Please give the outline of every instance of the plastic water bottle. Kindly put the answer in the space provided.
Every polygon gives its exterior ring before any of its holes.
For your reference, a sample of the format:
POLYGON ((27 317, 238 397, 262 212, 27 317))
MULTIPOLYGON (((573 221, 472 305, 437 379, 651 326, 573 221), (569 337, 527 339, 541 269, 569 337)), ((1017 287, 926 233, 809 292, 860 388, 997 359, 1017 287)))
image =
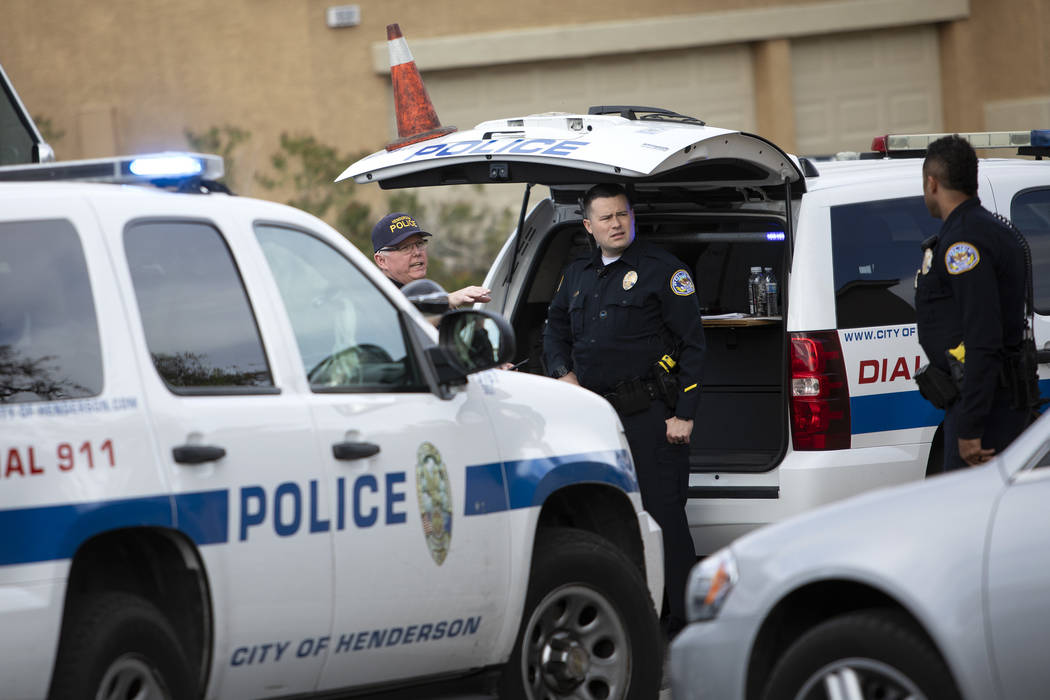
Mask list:
POLYGON ((778 283, 772 267, 766 267, 764 273, 765 300, 766 304, 765 315, 772 317, 779 315, 778 291, 778 283))
POLYGON ((761 311, 759 305, 759 289, 762 279, 762 271, 761 267, 754 266, 750 268, 750 274, 748 280, 748 304, 749 314, 754 316, 760 315, 761 311))

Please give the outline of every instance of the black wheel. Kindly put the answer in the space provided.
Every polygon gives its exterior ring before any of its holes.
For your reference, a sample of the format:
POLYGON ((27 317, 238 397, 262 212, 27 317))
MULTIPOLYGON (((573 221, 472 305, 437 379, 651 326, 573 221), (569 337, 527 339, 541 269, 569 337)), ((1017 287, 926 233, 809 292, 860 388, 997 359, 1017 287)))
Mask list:
POLYGON ((776 663, 764 692, 763 700, 821 700, 833 698, 852 698, 870 700, 957 700, 959 695, 949 671, 937 651, 904 615, 892 610, 874 609, 848 613, 824 622, 801 636, 776 663))
POLYGON ((501 680, 500 698, 519 700, 555 700, 561 698, 608 700, 649 700, 657 697, 662 667, 662 649, 657 618, 644 579, 634 564, 608 541, 590 532, 565 528, 543 529, 536 543, 524 613, 516 644, 501 680))
POLYGON ((194 675, 171 626, 156 607, 139 597, 124 593, 106 593, 91 597, 77 606, 64 626, 50 692, 51 700, 180 700, 193 697, 194 675))

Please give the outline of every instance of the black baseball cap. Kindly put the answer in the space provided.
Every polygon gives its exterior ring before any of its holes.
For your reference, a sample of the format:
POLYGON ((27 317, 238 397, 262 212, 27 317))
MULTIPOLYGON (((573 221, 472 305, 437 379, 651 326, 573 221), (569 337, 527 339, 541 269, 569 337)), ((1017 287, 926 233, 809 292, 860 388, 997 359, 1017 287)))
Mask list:
POLYGON ((387 215, 377 222, 373 228, 371 236, 375 252, 395 246, 411 236, 418 234, 426 237, 432 234, 421 229, 415 219, 409 215, 398 211, 387 215))

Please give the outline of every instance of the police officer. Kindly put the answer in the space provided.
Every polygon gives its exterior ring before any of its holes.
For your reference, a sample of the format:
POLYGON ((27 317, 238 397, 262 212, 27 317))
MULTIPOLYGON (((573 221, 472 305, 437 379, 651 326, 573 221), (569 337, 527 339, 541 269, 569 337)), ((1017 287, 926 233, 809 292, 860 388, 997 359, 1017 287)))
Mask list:
POLYGON ((698 400, 705 345, 701 316, 693 281, 682 263, 666 251, 635 238, 634 213, 624 189, 618 185, 602 184, 592 187, 583 198, 583 223, 599 247, 589 258, 570 263, 550 305, 544 339, 544 361, 550 375, 604 395, 620 414, 635 463, 643 505, 663 529, 666 589, 668 598, 667 632, 671 637, 684 625, 685 581, 696 557, 684 510, 687 495, 689 444, 698 400), (663 368, 657 364, 664 356, 676 353, 678 382, 661 383, 663 368))
MULTIPOLYGON (((409 282, 425 278, 428 265, 428 240, 431 234, 423 230, 412 216, 401 212, 394 212, 385 216, 374 225, 371 236, 374 248, 374 259, 376 264, 399 289, 409 282)), ((454 309, 467 304, 490 302, 490 290, 479 286, 469 286, 448 294, 450 308, 454 309)))
POLYGON ((924 200, 931 215, 944 221, 938 234, 924 242, 923 262, 916 278, 916 305, 919 339, 932 367, 951 377, 959 395, 947 406, 944 422, 944 471, 984 463, 1010 443, 1024 429, 1029 409, 1012 398, 1027 380, 1017 368, 1025 331, 1026 258, 1023 241, 1002 221, 982 207, 977 195, 978 160, 972 146, 955 134, 930 143, 922 169, 924 200))

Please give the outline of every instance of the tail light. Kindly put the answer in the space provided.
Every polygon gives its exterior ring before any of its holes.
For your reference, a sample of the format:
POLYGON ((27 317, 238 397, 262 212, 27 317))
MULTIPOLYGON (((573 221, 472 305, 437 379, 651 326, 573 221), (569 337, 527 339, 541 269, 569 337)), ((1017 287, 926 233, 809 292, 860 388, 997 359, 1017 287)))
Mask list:
POLYGON ((793 449, 798 450, 816 450, 847 449, 851 447, 851 427, 848 382, 840 343, 836 330, 802 333, 791 333, 791 413, 793 449))

